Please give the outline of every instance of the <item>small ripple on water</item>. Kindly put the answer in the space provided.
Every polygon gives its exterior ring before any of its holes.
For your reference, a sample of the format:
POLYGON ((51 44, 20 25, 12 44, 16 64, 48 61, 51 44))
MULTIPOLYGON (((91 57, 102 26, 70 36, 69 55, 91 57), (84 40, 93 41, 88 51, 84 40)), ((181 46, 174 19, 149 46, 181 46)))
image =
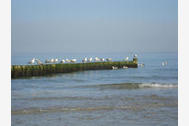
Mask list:
POLYGON ((165 103, 151 102, 153 103, 140 104, 142 105, 137 104, 129 105, 113 106, 104 106, 88 107, 57 107, 41 108, 32 108, 16 110, 12 110, 12 113, 13 115, 18 114, 36 114, 45 113, 49 112, 47 113, 58 112, 66 112, 83 111, 105 111, 120 110, 124 110, 137 111, 141 111, 149 108, 166 107, 177 107, 178 105, 176 101, 176 103, 172 102, 174 103, 165 103))

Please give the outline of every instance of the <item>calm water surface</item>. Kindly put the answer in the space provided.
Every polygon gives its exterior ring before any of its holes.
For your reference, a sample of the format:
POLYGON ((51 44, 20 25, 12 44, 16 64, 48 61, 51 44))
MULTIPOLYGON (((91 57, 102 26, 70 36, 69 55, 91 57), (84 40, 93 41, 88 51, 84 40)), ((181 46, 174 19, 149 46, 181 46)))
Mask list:
MULTIPOLYGON (((37 77, 18 79, 13 79, 11 85, 12 126, 79 126, 77 125, 86 126, 116 126, 114 125, 123 126, 127 125, 130 126, 177 126, 178 120, 178 66, 177 59, 178 61, 177 53, 138 53, 139 63, 144 63, 146 67, 112 70, 95 70, 69 73, 65 74, 58 74, 42 77, 37 77), (160 63, 164 61, 168 61, 168 65, 163 67, 160 63)), ((43 61, 47 58, 77 58, 80 62, 82 58, 91 56, 106 57, 110 57, 114 60, 121 60, 127 56, 129 56, 131 60, 133 53, 107 54, 64 54, 59 53, 55 54, 37 54, 18 54, 16 55, 12 54, 12 64, 27 64, 28 61, 34 57, 41 59, 43 61)))

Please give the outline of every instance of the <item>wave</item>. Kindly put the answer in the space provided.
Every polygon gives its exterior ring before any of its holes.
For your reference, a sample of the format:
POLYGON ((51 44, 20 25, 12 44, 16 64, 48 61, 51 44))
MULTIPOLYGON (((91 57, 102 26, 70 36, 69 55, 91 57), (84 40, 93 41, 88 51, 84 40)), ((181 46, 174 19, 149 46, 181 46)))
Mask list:
POLYGON ((13 110, 12 109, 11 114, 15 115, 20 114, 34 114, 45 113, 60 112, 67 112, 82 111, 101 111, 105 110, 106 111, 111 110, 109 111, 117 109, 115 110, 141 110, 141 107, 143 106, 135 106, 131 105, 125 106, 125 105, 123 106, 104 106, 88 107, 57 107, 41 108, 30 108, 17 110, 13 110))
POLYGON ((109 106, 104 105, 106 106, 100 106, 84 107, 56 107, 40 108, 26 108, 18 110, 12 110, 11 113, 12 115, 25 114, 35 114, 46 113, 63 112, 72 112, 89 111, 87 112, 92 111, 104 111, 121 110, 125 110, 138 111, 145 110, 150 107, 154 108, 155 107, 177 107, 177 102, 173 103, 150 103, 139 105, 140 104, 131 105, 127 105, 111 106, 107 105, 109 106))
POLYGON ((131 76, 132 78, 141 79, 156 79, 167 80, 174 79, 178 79, 178 76, 158 76, 155 75, 151 76, 131 76))
POLYGON ((142 88, 176 88, 179 86, 175 84, 140 84, 139 87, 142 88))
POLYGON ((39 97, 25 98, 13 98, 10 100, 19 100, 17 99, 21 100, 25 100, 36 101, 45 100, 49 101, 56 100, 60 101, 61 100, 105 100, 102 98, 94 98, 90 97, 78 96, 72 96, 68 97, 70 96, 66 96, 60 97, 62 96, 59 96, 55 97, 39 97))
POLYGON ((17 110, 12 111, 11 114, 35 114, 39 113, 52 112, 60 112, 75 111, 88 111, 103 110, 110 110, 114 109, 114 107, 108 106, 101 106, 99 107, 88 107, 84 108, 78 107, 58 107, 42 108, 32 108, 17 110))
POLYGON ((161 83, 163 84, 159 83, 121 83, 117 84, 106 84, 90 85, 80 86, 77 88, 92 88, 107 89, 134 89, 149 88, 176 88, 179 86, 176 84, 165 84, 161 83))

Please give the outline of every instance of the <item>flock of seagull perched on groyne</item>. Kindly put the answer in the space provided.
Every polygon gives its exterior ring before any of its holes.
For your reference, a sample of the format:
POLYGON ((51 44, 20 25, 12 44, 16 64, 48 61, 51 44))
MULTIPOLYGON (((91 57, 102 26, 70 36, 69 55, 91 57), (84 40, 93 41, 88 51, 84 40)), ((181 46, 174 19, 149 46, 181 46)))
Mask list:
MULTIPOLYGON (((69 63, 76 63, 77 61, 77 59, 63 59, 59 60, 58 58, 46 59, 44 63, 38 59, 34 58, 32 60, 27 63, 31 65, 37 63, 37 65, 47 64, 51 64, 62 63, 60 64, 69 63)), ((88 58, 86 57, 80 61, 83 63, 87 63, 98 62, 112 62, 112 58, 101 58, 97 57, 93 58, 92 57, 88 58)), ((129 61, 129 57, 125 57, 127 58, 123 59, 123 61, 129 61)), ((112 69, 118 69, 118 67, 116 66, 112 66, 112 69)), ((144 64, 138 64, 138 66, 144 67, 144 64)), ((123 69, 127 69, 128 68, 127 66, 123 66, 123 69)), ((137 56, 137 54, 135 54, 134 57, 135 59, 137 56)))
MULTIPOLYGON (((76 63, 77 61, 77 59, 64 59, 60 60, 57 58, 53 59, 55 58, 50 59, 46 59, 44 64, 41 60, 34 58, 32 60, 28 62, 28 64, 32 64, 30 65, 37 63, 39 65, 45 64, 56 63, 76 63)), ((82 63, 98 62, 107 62, 105 61, 110 62, 112 62, 112 58, 108 58, 104 59, 106 58, 101 58, 95 57, 94 60, 91 56, 90 58, 85 57, 82 61, 82 63)), ((126 61, 130 60, 129 59, 129 57, 127 57, 123 60, 126 61)), ((135 55, 134 55, 135 57, 137 56, 135 55)))
POLYGON ((114 70, 121 69, 134 68, 138 68, 139 64, 138 65, 138 60, 137 55, 133 55, 135 56, 131 59, 130 58, 125 56, 121 61, 112 60, 112 58, 108 57, 85 57, 81 59, 74 59, 76 58, 69 59, 63 58, 65 59, 58 58, 54 58, 54 57, 46 59, 46 61, 44 58, 43 63, 39 58, 35 58, 31 59, 28 63, 28 65, 12 65, 11 68, 11 78, 27 77, 36 76, 40 76, 53 74, 58 73, 67 73, 80 71, 91 70, 114 70))

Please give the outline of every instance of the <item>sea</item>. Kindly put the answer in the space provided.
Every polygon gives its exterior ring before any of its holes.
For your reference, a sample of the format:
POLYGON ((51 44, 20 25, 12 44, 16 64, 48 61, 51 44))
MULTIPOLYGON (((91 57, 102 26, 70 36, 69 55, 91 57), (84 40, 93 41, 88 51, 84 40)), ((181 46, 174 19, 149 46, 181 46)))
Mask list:
MULTIPOLYGON (((44 76, 15 79, 11 79, 11 125, 14 126, 177 126, 178 124, 178 52, 143 52, 137 53, 139 64, 144 64, 144 67, 133 68, 112 70, 92 70, 67 73, 62 73, 44 76), (162 65, 162 62, 167 62, 167 65, 162 65)), ((12 54, 11 59, 11 65, 25 65, 33 58, 38 58, 43 62, 47 59, 55 58, 64 59, 71 59, 76 58, 77 62, 81 62, 85 57, 90 57, 111 58, 115 61, 121 61, 128 56, 131 61, 135 52, 129 52, 125 53, 27 53, 12 54)))

